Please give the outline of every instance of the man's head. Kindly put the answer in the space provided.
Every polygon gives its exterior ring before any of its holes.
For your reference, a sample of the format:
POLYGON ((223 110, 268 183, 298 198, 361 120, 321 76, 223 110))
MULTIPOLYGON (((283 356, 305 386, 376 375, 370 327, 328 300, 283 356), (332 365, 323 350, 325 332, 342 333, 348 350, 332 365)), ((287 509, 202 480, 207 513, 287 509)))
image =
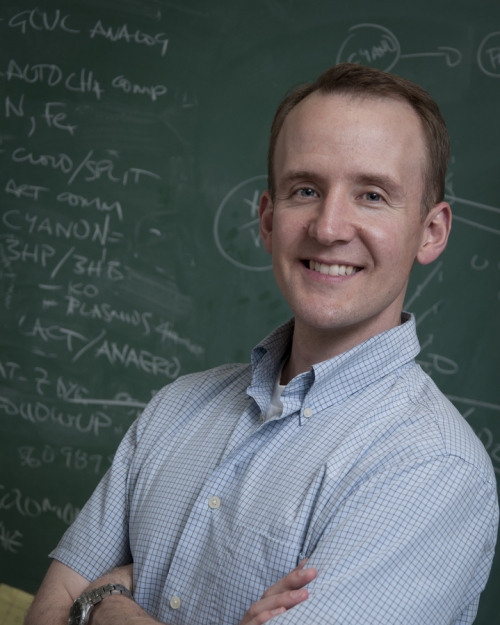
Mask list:
POLYGON ((296 327, 353 334, 353 344, 398 324, 411 269, 415 261, 425 264, 433 261, 445 247, 451 223, 450 206, 441 200, 449 146, 445 127, 436 105, 422 89, 402 79, 374 70, 351 65, 341 65, 330 70, 317 80, 318 84, 330 84, 329 77, 339 75, 339 89, 307 88, 289 96, 279 108, 274 122, 270 150, 270 189, 262 194, 260 206, 261 234, 266 250, 272 254, 275 277, 296 318, 296 327), (410 99, 401 94, 412 90, 417 94, 410 99), (434 176, 434 162, 442 171, 434 176), (422 122, 424 109, 432 112, 422 122), (433 132, 440 133, 439 141, 434 141, 433 132))
POLYGON ((424 187, 422 198, 422 216, 424 217, 433 206, 444 199, 446 172, 450 155, 450 143, 445 121, 436 103, 426 91, 417 84, 395 75, 356 64, 343 63, 333 67, 322 73, 314 83, 307 83, 300 86, 287 95, 278 107, 272 124, 268 154, 268 188, 274 199, 276 187, 274 169, 274 157, 277 139, 286 118, 293 108, 312 93, 347 95, 365 98, 392 98, 408 103, 419 117, 426 145, 426 159, 423 165, 424 187))

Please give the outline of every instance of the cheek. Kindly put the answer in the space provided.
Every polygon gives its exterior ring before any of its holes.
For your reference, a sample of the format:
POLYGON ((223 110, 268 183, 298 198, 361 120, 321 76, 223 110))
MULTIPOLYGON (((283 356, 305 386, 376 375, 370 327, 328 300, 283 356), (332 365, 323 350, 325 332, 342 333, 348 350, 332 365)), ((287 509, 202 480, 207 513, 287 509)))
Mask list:
POLYGON ((286 219, 281 215, 276 215, 273 225, 273 236, 272 240, 273 254, 279 256, 285 256, 289 254, 293 254, 298 242, 302 239, 306 228, 301 224, 300 219, 288 215, 286 219))
POLYGON ((359 229, 360 235, 366 246, 370 251, 377 264, 396 263, 397 266, 401 265, 401 270, 407 264, 412 265, 418 251, 421 233, 419 228, 412 224, 398 222, 393 219, 388 219, 383 222, 370 224, 368 227, 359 229))

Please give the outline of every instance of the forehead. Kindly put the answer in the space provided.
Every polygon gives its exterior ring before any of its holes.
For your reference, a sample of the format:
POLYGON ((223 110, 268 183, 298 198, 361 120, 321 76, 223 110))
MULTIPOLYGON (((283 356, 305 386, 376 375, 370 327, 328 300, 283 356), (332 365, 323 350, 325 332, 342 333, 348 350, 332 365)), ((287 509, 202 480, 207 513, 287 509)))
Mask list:
POLYGON ((303 167, 305 159, 308 166, 335 166, 337 172, 340 166, 367 166, 398 170, 401 176, 406 176, 409 170, 418 169, 419 175, 423 171, 422 166, 426 160, 426 147, 421 121, 410 105, 402 100, 386 97, 365 97, 314 92, 297 105, 289 114, 285 120, 277 140, 274 161, 276 176, 290 168, 303 167))

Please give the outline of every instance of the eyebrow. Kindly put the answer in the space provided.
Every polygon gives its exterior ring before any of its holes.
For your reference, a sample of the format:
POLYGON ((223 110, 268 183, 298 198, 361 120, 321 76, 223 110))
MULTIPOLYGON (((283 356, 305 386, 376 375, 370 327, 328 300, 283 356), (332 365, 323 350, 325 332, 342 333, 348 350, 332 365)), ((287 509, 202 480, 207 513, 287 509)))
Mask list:
POLYGON ((315 173, 311 171, 305 170, 300 170, 296 171, 292 170, 287 173, 282 177, 281 182, 286 184, 288 183, 292 183, 299 180, 303 180, 320 181, 324 180, 324 177, 315 173))

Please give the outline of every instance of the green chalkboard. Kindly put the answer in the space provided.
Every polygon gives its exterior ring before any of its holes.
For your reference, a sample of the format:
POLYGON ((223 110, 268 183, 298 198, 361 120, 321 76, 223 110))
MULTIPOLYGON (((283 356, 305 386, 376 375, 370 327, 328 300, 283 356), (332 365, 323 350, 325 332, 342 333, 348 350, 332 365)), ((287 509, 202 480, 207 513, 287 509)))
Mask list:
MULTIPOLYGON (((422 350, 418 360, 469 421, 490 454, 496 471, 500 474, 500 332, 500 204, 498 176, 500 161, 500 5, 496 2, 450 1, 346 0, 239 0, 72 0, 68 2, 6 2, 0 7, 0 195, 1 199, 0 270, 1 347, 0 360, 0 581, 33 592, 49 564, 47 557, 109 465, 123 433, 157 390, 178 376, 231 361, 248 361, 252 345, 291 314, 274 283, 269 258, 260 245, 255 221, 258 196, 266 185, 266 152, 269 126, 276 106, 290 86, 313 79, 333 63, 348 60, 388 70, 419 82, 436 98, 449 124, 453 151, 446 191, 456 217, 447 253, 429 267, 415 267, 406 304, 416 315, 422 350)), ((476 621, 482 625, 500 623, 498 559, 476 621)))

